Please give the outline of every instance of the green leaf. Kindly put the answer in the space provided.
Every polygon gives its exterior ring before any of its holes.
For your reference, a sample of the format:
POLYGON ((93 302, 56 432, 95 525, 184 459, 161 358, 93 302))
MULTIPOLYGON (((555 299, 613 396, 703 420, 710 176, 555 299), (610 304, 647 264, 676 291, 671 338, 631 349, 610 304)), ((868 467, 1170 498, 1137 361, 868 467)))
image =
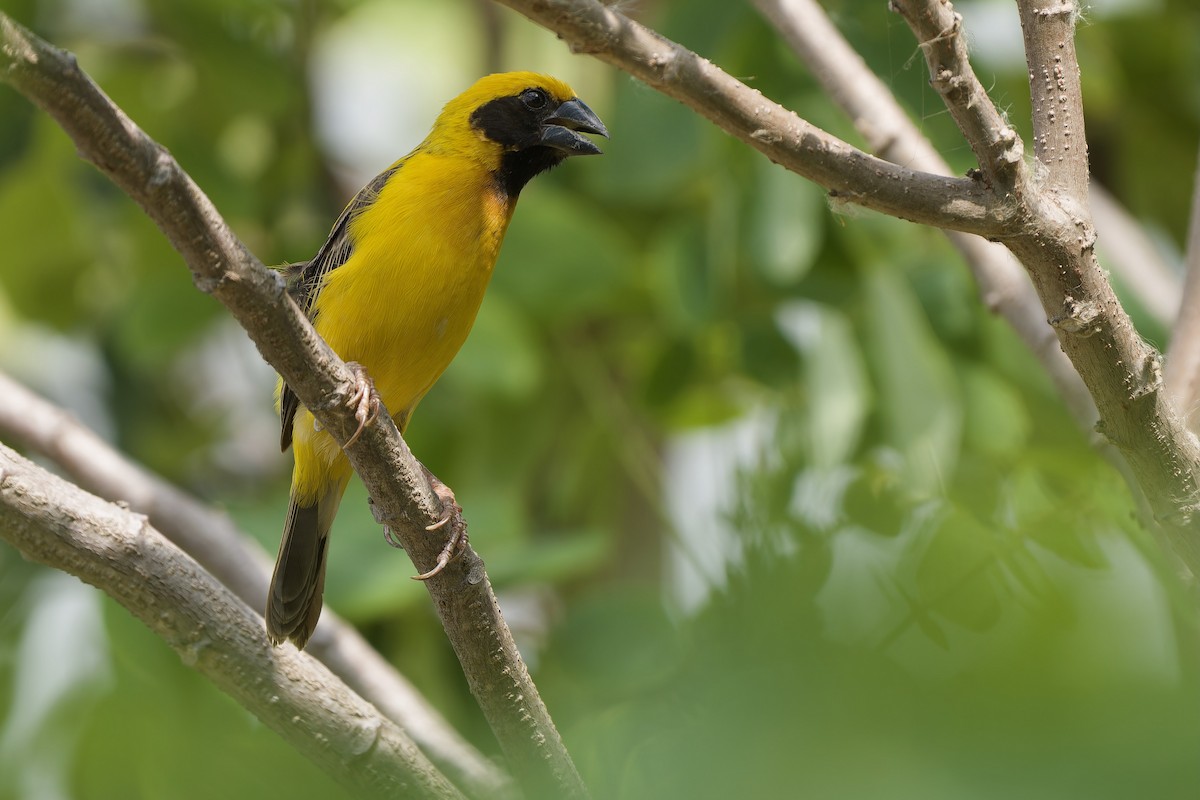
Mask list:
POLYGON ((696 217, 685 217, 665 226, 649 249, 649 263, 653 265, 653 271, 648 277, 664 323, 683 330, 692 331, 712 322, 717 315, 719 302, 712 256, 706 246, 705 227, 696 217))
POLYGON ((993 575, 997 554, 994 535, 968 514, 952 506, 944 511, 918 563, 916 575, 917 601, 924 607, 972 631, 981 632, 992 628, 1000 618, 1001 605, 993 575))
POLYGON ((636 261, 625 235, 619 228, 596 216, 595 211, 579 201, 576 195, 563 192, 550 185, 534 184, 524 192, 507 235, 494 273, 488 302, 497 295, 505 295, 521 306, 525 313, 540 319, 557 320, 612 308, 636 261))
POLYGON ((961 370, 960 377, 965 414, 964 440, 967 446, 997 457, 1014 457, 1024 449, 1032 427, 1032 422, 1019 394, 1007 383, 987 369, 969 366, 961 370))
MULTIPOLYGON (((1052 524, 1056 521, 1047 519, 1045 524, 1029 528, 1027 532, 1031 539, 1057 556, 1074 565, 1090 569, 1104 569, 1112 566, 1098 539, 1099 531, 1090 526, 1082 527, 1070 524, 1069 520, 1064 519, 1060 520, 1063 524, 1052 524)), ((1062 517, 1071 516, 1068 510, 1062 517)))
POLYGON ((682 185, 694 179, 703 160, 706 124, 688 109, 638 82, 627 78, 616 82, 612 109, 605 121, 614 138, 604 145, 603 168, 588 170, 584 179, 599 195, 624 205, 632 203, 641 207, 673 201, 682 185))
POLYGON ((598 567, 611 557, 615 541, 605 530, 560 530, 528 541, 520 548, 498 549, 487 548, 489 576, 498 586, 534 582, 561 582, 587 574, 598 567))
POLYGON ((908 284, 886 263, 874 263, 864 270, 867 342, 867 357, 873 368, 879 396, 878 408, 887 440, 904 454, 909 467, 907 481, 913 490, 924 493, 936 493, 952 477, 959 452, 963 422, 963 412, 946 352, 933 336, 908 284))
POLYGON ((503 296, 493 296, 485 299, 468 340, 447 371, 445 377, 447 383, 468 392, 479 392, 517 400, 528 399, 534 394, 543 379, 540 347, 525 315, 503 296))
POLYGON ((861 351, 848 319, 838 311, 821 305, 795 302, 781 306, 776 313, 778 325, 788 339, 804 355, 803 378, 808 397, 808 427, 812 462, 818 466, 831 466, 848 460, 858 446, 872 395, 861 351))
POLYGON ((758 190, 751 202, 750 213, 750 253, 758 270, 768 282, 781 286, 797 283, 809 272, 822 243, 826 205, 823 191, 814 184, 765 160, 760 160, 758 190))
MULTIPOLYGON (((1006 499, 1014 519, 1014 530, 1071 564, 1091 569, 1101 569, 1109 566, 1109 561, 1098 541, 1098 533, 1102 526, 1101 495, 1111 491, 1103 484, 1095 485, 1096 481, 1084 481, 1077 490, 1067 489, 1073 496, 1063 497, 1063 490, 1052 484, 1048 476, 1032 465, 1025 465, 1012 472, 1004 486, 1006 499)), ((1077 471, 1082 467, 1077 465, 1073 468, 1077 471)))
POLYGON ((1053 582, 1036 558, 1026 546, 1015 546, 1005 551, 1001 559, 1007 573, 1033 598, 1039 600, 1047 600, 1057 598, 1058 594, 1053 582))
POLYGON ((65 329, 78 321, 86 299, 79 290, 81 280, 95 260, 86 215, 82 213, 78 186, 80 174, 87 168, 78 162, 67 140, 49 119, 39 114, 34 121, 34 135, 24 158, 0 177, 0 241, 11 243, 4 258, 0 260, 0 290, 4 291, 19 314, 65 329))
POLYGON ((648 404, 658 407, 668 407, 679 398, 687 387, 694 384, 699 372, 697 355, 694 347, 687 341, 679 339, 667 342, 661 351, 654 360, 645 380, 645 399, 648 404))

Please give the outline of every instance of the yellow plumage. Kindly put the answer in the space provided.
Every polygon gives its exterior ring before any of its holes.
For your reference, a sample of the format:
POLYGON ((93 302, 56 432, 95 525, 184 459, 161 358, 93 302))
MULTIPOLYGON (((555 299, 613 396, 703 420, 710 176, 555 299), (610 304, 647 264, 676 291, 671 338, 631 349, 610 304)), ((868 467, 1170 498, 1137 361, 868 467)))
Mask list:
MULTIPOLYGON (((603 126, 566 84, 547 76, 523 72, 487 76, 446 106, 425 141, 361 191, 336 224, 327 243, 312 261, 292 267, 294 294, 313 320, 316 329, 343 359, 364 365, 389 412, 403 431, 416 406, 456 355, 473 325, 523 183, 570 155, 600 152, 578 132, 606 134, 603 126)), ((292 499, 267 608, 268 635, 277 643, 288 637, 302 647, 314 628, 320 610, 327 533, 351 473, 347 458, 330 435, 315 428, 312 416, 282 387, 283 445, 294 444, 292 499)))

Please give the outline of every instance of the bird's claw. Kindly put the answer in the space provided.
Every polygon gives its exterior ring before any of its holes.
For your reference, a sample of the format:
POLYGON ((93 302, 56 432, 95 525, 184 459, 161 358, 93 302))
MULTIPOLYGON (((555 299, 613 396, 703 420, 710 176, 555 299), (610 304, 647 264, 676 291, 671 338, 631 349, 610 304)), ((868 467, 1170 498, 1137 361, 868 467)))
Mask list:
MULTIPOLYGON (((442 572, 450 562, 464 552, 468 542, 468 538, 465 524, 460 517, 459 524, 453 525, 451 535, 439 555, 433 568, 426 572, 412 577, 415 580, 425 581, 442 572)), ((448 524, 460 509, 454 497, 452 490, 426 469, 425 472, 445 510, 444 517, 425 527, 430 532, 439 530, 448 524)))
MULTIPOLYGON (((465 525, 454 526, 452 534, 440 553, 433 568, 426 572, 413 576, 413 580, 425 581, 441 573, 452 560, 463 553, 467 544, 467 537, 465 525)), ((453 514, 449 513, 445 518, 426 528, 436 530, 446 523, 453 514)))
POLYGON ((388 545, 394 548, 405 550, 404 546, 401 540, 393 532, 390 525, 383 525, 384 538, 388 545))
POLYGON ((377 419, 381 405, 381 400, 365 368, 357 362, 348 362, 347 366, 351 368, 354 375, 354 390, 346 404, 353 408, 358 425, 353 435, 346 441, 345 448, 353 445, 360 437, 366 427, 377 419))

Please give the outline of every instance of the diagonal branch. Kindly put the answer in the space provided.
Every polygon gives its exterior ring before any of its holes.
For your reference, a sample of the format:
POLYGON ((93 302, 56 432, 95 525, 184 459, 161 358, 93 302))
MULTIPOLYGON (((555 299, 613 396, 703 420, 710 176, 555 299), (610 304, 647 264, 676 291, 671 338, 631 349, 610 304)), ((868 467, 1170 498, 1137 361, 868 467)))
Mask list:
MULTIPOLYGON (((1004 233, 996 237, 1014 253, 1027 270, 1061 346, 1087 386, 1099 412, 1098 431, 1122 453, 1152 515, 1144 521, 1168 551, 1181 560, 1193 577, 1200 571, 1200 445, 1182 423, 1163 385, 1160 354, 1140 337, 1094 256, 1097 235, 1088 207, 1088 171, 1080 79, 1073 38, 1079 7, 1071 0, 1057 0, 1043 7, 1032 0, 1018 0, 1030 79, 1037 174, 1023 161, 1003 157, 990 167, 981 161, 992 152, 997 136, 984 121, 1000 116, 985 94, 944 92, 943 98, 985 170, 993 169, 1006 180, 995 188, 1012 193, 1018 209, 1004 233), (972 106, 988 106, 963 108, 960 100, 968 96, 972 106)), ((968 62, 960 17, 946 0, 892 0, 922 45, 934 84, 948 70, 957 84, 967 88, 980 85, 968 62)))
POLYGON ((1024 166, 1024 149, 1020 137, 994 105, 970 65, 961 17, 949 3, 936 0, 891 0, 890 7, 904 18, 915 35, 929 66, 932 87, 939 92, 949 112, 974 152, 986 183, 1002 193, 1013 192, 1019 197, 1031 191, 1031 178, 1024 166))
MULTIPOLYGON (((798 57, 803 60, 827 94, 850 117, 855 127, 876 153, 890 161, 934 174, 950 174, 949 166, 903 110, 893 94, 871 70, 834 25, 816 0, 753 0, 757 7, 781 33, 798 57)), ((1064 355, 1052 329, 1045 324, 1045 315, 1039 300, 1021 266, 1003 246, 958 231, 945 231, 947 238, 962 255, 975 280, 984 304, 1006 320, 1048 373, 1081 428, 1090 431, 1097 420, 1095 405, 1076 371, 1064 355)))
POLYGON ((211 575, 155 530, 144 516, 99 499, 36 466, 0 444, 0 536, 29 559, 63 570, 105 590, 179 653, 184 662, 195 668, 356 795, 381 799, 414 794, 434 798, 462 798, 402 730, 348 688, 316 660, 293 649, 275 649, 266 644, 260 617, 211 575))
POLYGON ((826 188, 832 196, 892 216, 924 224, 987 236, 997 234, 1010 213, 1007 202, 977 181, 919 172, 869 155, 813 125, 739 81, 695 53, 594 0, 498 0, 565 38, 574 52, 588 53, 625 71, 684 104, 782 166, 826 188))
POLYGON ((1039 192, 1027 198, 1026 224, 1003 240, 1028 268, 1064 349, 1081 374, 1096 401, 1101 419, 1097 429, 1122 451, 1154 514, 1151 528, 1187 566, 1195 577, 1200 571, 1200 445, 1181 420, 1163 383, 1160 354, 1139 336, 1095 257, 1096 232, 1089 212, 1088 181, 1089 175, 1080 78, 1073 37, 1080 10, 1074 0, 1063 0, 1042 6, 1031 0, 1018 0, 1029 74, 1039 192))
MULTIPOLYGON (((72 138, 80 155, 94 164, 145 210, 187 262, 197 286, 223 303, 252 338, 264 358, 276 369, 316 418, 344 446, 357 425, 348 403, 354 388, 354 375, 318 335, 287 294, 280 276, 264 268, 231 232, 209 200, 163 147, 142 132, 79 68, 73 56, 42 41, 0 13, 0 80, 7 82, 50 115, 72 138)), ((461 557, 426 584, 470 687, 499 742, 518 781, 535 796, 584 797, 587 792, 530 677, 503 618, 480 557, 468 546, 461 557)), ((465 534, 465 523, 457 506, 445 507, 420 463, 414 458, 388 415, 382 414, 346 452, 372 498, 377 516, 392 528, 420 572, 434 566, 447 536, 465 534), (426 530, 451 515, 437 536, 426 530)))
MULTIPOLYGON (((257 543, 239 532, 227 515, 220 513, 128 460, 70 414, 0 372, 0 439, 26 447, 56 462, 80 487, 109 501, 125 503, 132 511, 145 514, 151 524, 251 607, 259 605, 267 590, 273 562, 257 543)), ((510 780, 460 736, 415 687, 378 654, 355 629, 327 608, 306 651, 322 662, 347 685, 399 725, 446 775, 470 796, 490 799, 511 795, 510 780)))

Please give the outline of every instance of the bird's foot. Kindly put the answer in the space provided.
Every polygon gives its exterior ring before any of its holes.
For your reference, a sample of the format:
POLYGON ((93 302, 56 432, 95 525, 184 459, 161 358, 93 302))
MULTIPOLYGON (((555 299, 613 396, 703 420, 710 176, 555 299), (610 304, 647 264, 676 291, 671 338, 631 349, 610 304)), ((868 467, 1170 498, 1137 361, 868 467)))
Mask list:
POLYGON ((427 476, 444 509, 444 517, 425 527, 430 532, 440 530, 453 520, 449 538, 437 558, 434 567, 424 573, 412 577, 416 580, 425 581, 442 572, 449 563, 464 552, 468 542, 468 538, 465 521, 461 518, 461 509, 458 505, 451 489, 426 470, 427 476))
POLYGON ((384 524, 383 529, 385 542, 392 547, 403 550, 405 549, 403 543, 393 532, 390 525, 384 524))
POLYGON ((360 437, 366 426, 375 421, 378 417, 381 406, 381 399, 365 367, 357 362, 346 362, 354 376, 354 390, 346 404, 353 408, 358 425, 354 434, 346 441, 345 448, 353 445, 360 437))

